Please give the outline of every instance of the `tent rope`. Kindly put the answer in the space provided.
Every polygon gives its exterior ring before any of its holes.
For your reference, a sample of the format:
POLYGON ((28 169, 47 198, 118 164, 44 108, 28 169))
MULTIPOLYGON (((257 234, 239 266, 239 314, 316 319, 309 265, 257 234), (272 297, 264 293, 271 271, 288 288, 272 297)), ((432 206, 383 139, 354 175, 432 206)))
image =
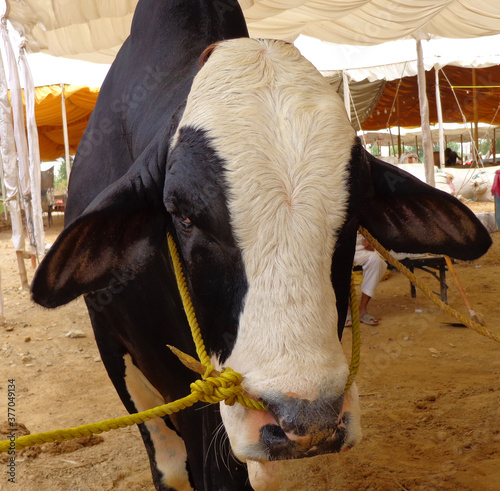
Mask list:
POLYGON ((416 277, 411 271, 402 264, 388 251, 364 228, 360 226, 360 232, 373 246, 382 256, 386 260, 395 267, 402 273, 432 301, 436 305, 442 310, 462 323, 480 334, 489 338, 500 343, 500 335, 492 332, 480 324, 466 317, 442 301, 439 297, 420 281, 416 277))
POLYGON ((405 61, 400 78, 399 79, 395 94, 389 114, 386 126, 387 129, 390 129, 389 123, 396 104, 400 87, 401 86, 405 70, 406 70, 407 61, 405 61))

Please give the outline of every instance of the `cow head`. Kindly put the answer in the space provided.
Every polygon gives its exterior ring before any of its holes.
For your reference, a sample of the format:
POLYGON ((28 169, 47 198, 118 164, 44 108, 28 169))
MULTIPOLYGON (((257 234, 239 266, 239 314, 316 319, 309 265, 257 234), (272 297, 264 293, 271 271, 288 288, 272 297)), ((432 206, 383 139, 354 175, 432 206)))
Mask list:
POLYGON ((455 199, 368 155, 362 148, 346 116, 342 102, 322 76, 290 44, 274 41, 239 39, 221 43, 214 49, 194 80, 183 114, 170 136, 166 128, 121 179, 98 196, 84 214, 65 229, 39 269, 33 289, 34 300, 46 306, 60 305, 83 293, 108 287, 111 271, 126 270, 128 275, 140 274, 165 243, 168 228, 176 241, 207 348, 217 366, 229 366, 243 375, 245 391, 265 403, 265 413, 238 406, 221 406, 222 418, 237 458, 262 461, 304 457, 346 449, 360 439, 359 409, 356 385, 344 392, 349 368, 339 340, 345 317, 356 230, 360 222, 388 248, 410 252, 439 252, 466 259, 481 256, 490 244, 489 236, 470 211, 455 199))
POLYGON ((241 459, 283 459, 339 450, 355 443, 359 436, 358 407, 355 387, 344 395, 348 366, 338 337, 336 299, 331 279, 333 252, 345 222, 349 203, 349 163, 355 136, 341 103, 323 77, 292 46, 283 42, 242 39, 222 43, 216 47, 194 80, 183 116, 172 141, 164 192, 165 205, 171 216, 194 298, 215 362, 243 373, 247 392, 263 401, 268 411, 263 413, 236 406, 222 408, 222 417, 236 455, 241 459), (229 310, 220 319, 215 304, 229 310), (210 287, 215 277, 222 287, 210 287), (200 166, 204 172, 200 185, 200 166))

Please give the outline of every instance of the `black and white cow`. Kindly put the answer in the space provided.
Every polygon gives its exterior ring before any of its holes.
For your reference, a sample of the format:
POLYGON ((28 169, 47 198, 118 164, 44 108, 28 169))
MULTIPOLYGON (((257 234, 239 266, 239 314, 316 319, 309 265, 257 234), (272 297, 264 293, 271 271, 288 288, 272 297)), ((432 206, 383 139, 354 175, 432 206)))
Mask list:
POLYGON ((266 404, 265 413, 236 406, 194 408, 140 425, 157 489, 238 490, 275 487, 267 462, 339 451, 353 446, 360 438, 359 409, 356 385, 344 394, 348 366, 339 341, 345 319, 356 231, 361 223, 388 248, 406 251, 444 253, 463 260, 479 257, 489 248, 491 238, 472 213, 453 198, 376 159, 363 150, 345 114, 343 105, 328 83, 292 45, 278 41, 249 39, 238 4, 206 0, 140 0, 129 36, 111 68, 78 151, 70 182, 65 228, 38 269, 31 291, 36 302, 53 308, 84 294, 104 364, 128 412, 140 411, 186 395, 195 377, 166 348, 167 343, 194 355, 194 347, 178 293, 166 244, 167 231, 177 244, 205 342, 216 367, 229 366, 243 375, 246 391, 266 404), (236 459, 228 460, 230 448, 219 449, 217 431, 226 432, 236 459))

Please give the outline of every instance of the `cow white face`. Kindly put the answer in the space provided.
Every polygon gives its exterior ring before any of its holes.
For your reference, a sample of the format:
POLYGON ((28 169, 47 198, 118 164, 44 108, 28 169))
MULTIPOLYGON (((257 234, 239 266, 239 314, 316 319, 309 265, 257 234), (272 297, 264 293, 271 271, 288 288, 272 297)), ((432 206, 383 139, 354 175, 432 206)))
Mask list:
POLYGON ((349 196, 348 167, 355 136, 340 99, 320 74, 291 44, 277 41, 241 39, 222 43, 214 51, 195 79, 178 131, 174 137, 165 195, 166 208, 172 213, 195 304, 200 307, 207 342, 219 364, 229 366, 243 375, 245 390, 265 403, 268 412, 253 411, 238 405, 231 407, 222 405, 221 412, 234 452, 239 459, 272 460, 308 456, 340 450, 353 445, 360 437, 357 392, 355 385, 344 395, 348 365, 338 338, 336 298, 332 284, 332 259, 339 232, 346 221, 349 196), (204 173, 202 190, 190 178, 192 168, 204 173), (214 328, 226 343, 218 349, 210 339, 214 328), (201 286, 224 293, 210 297, 201 286), (217 308, 223 311, 224 325, 214 326, 214 315, 219 321, 223 318, 217 308))

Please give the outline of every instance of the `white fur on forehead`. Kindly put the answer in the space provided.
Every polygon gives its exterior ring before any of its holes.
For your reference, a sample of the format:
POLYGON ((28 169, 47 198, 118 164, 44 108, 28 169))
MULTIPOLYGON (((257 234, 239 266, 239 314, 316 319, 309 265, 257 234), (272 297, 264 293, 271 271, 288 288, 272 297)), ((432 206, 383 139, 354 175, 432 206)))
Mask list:
MULTIPOLYGON (((332 219, 330 230, 336 229, 344 217, 347 196, 346 189, 346 169, 355 135, 346 115, 343 103, 322 75, 300 53, 293 45, 282 41, 243 38, 223 42, 216 47, 206 63, 195 78, 179 128, 189 125, 207 131, 213 146, 227 164, 229 191, 234 198, 240 195, 256 221, 273 217, 276 211, 274 206, 268 206, 267 200, 279 201, 286 206, 281 211, 287 213, 291 210, 304 212, 307 220, 307 202, 302 201, 303 191, 331 193, 328 201, 313 199, 316 210, 324 219, 332 219)), ((253 220, 238 221, 237 233, 242 240, 246 230, 252 236, 254 229, 253 220)))

